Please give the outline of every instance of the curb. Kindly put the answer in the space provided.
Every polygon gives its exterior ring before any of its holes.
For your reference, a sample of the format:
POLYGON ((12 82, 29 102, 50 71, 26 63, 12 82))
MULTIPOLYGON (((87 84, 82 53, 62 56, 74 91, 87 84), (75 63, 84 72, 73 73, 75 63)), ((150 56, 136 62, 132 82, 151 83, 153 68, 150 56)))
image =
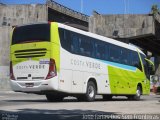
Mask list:
POLYGON ((12 94, 17 92, 11 91, 0 91, 0 94, 5 93, 12 93, 12 94))

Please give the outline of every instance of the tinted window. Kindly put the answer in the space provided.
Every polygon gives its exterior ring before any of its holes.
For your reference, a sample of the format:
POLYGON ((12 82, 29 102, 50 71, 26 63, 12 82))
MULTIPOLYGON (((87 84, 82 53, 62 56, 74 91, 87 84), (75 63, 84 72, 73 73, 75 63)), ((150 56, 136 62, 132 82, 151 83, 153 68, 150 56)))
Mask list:
POLYGON ((26 42, 39 41, 50 41, 50 25, 48 24, 38 24, 34 25, 30 25, 18 27, 15 28, 13 32, 12 44, 22 43, 26 42))
POLYGON ((142 68, 140 60, 137 52, 132 51, 131 56, 132 57, 131 61, 131 65, 136 67, 142 71, 142 68))
POLYGON ((70 31, 65 30, 63 29, 59 29, 59 32, 61 44, 63 48, 69 51, 71 50, 71 36, 70 31))
POLYGON ((120 63, 129 65, 130 64, 129 61, 129 50, 125 49, 126 48, 121 48, 120 51, 120 63))
POLYGON ((107 60, 108 58, 108 45, 103 42, 99 41, 95 41, 94 44, 95 42, 95 57, 98 59, 107 60))
POLYGON ((149 76, 149 71, 147 63, 145 59, 146 58, 145 55, 141 54, 140 53, 142 61, 143 62, 144 70, 145 73, 147 78, 149 79, 150 75, 149 76))
POLYGON ((128 50, 128 58, 127 56, 128 61, 128 65, 132 66, 132 52, 134 51, 128 50))
POLYGON ((60 39, 62 47, 68 51, 74 54, 76 54, 90 57, 100 59, 109 61, 118 63, 127 65, 134 66, 142 70, 142 68, 139 57, 137 52, 133 51, 130 50, 125 48, 101 41, 94 38, 93 38, 83 35, 68 30, 62 29, 60 27, 59 31, 60 35, 60 39))
POLYGON ((79 44, 79 52, 81 55, 93 57, 94 53, 93 46, 93 41, 90 40, 89 37, 84 36, 80 36, 78 40, 79 44))
POLYGON ((82 35, 79 34, 74 32, 63 29, 60 28, 59 31, 60 35, 60 39, 62 47, 68 51, 72 53, 79 54, 85 56, 93 57, 94 55, 93 42, 90 37, 82 35))
POLYGON ((110 54, 109 60, 113 62, 117 62, 120 63, 120 47, 110 44, 112 45, 109 46, 109 50, 110 54))
POLYGON ((76 53, 76 55, 79 51, 79 35, 77 33, 73 33, 72 31, 71 36, 71 51, 72 53, 76 53))

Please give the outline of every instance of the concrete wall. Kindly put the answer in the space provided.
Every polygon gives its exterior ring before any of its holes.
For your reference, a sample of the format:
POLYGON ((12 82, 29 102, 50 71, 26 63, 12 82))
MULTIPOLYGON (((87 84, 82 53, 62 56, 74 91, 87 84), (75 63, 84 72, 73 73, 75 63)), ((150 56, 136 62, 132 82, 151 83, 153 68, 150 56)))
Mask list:
POLYGON ((0 26, 10 26, 26 24, 30 23, 41 22, 47 21, 48 16, 47 9, 46 5, 34 4, 32 5, 0 5, 0 26))
POLYGON ((46 5, 6 5, 0 5, 0 90, 10 90, 9 81, 9 64, 10 60, 9 59, 9 54, 10 48, 9 50, 10 40, 10 34, 12 27, 12 26, 26 24, 34 23, 39 22, 46 22, 48 18, 48 13, 46 5))
POLYGON ((66 24, 73 27, 87 31, 88 31, 88 24, 89 16, 86 15, 81 13, 69 8, 62 5, 58 3, 53 0, 51 1, 52 0, 47 0, 47 3, 46 3, 48 7, 48 20, 50 21, 54 21, 59 22, 63 24, 66 24))
POLYGON ((91 16, 89 20, 89 31, 95 33, 105 36, 113 38, 126 38, 131 37, 144 35, 149 34, 154 34, 154 23, 153 18, 152 16, 144 15, 102 15, 96 14, 92 16, 91 16))
POLYGON ((58 12, 71 17, 71 19, 75 18, 80 20, 83 21, 88 22, 89 16, 85 15, 86 14, 81 13, 69 8, 62 5, 58 3, 53 0, 51 1, 52 0, 47 0, 47 3, 48 7, 52 9, 53 10, 58 11, 58 12))
POLYGON ((9 50, 10 41, 10 37, 9 32, 11 31, 11 27, 5 26, 1 27, 0 28, 0 90, 5 90, 10 89, 9 83, 8 79, 9 81, 9 61, 10 61, 9 57, 9 53, 10 49, 9 50))

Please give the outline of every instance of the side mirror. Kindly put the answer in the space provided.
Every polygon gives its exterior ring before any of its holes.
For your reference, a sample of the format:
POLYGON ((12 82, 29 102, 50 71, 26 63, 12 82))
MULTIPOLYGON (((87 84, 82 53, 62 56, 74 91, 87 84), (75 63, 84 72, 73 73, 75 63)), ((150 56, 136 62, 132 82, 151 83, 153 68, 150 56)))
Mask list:
POLYGON ((155 67, 153 62, 150 60, 146 58, 145 59, 148 64, 148 68, 151 75, 153 75, 155 71, 155 67))
POLYGON ((149 70, 151 75, 152 75, 156 72, 155 71, 153 67, 149 65, 149 70))

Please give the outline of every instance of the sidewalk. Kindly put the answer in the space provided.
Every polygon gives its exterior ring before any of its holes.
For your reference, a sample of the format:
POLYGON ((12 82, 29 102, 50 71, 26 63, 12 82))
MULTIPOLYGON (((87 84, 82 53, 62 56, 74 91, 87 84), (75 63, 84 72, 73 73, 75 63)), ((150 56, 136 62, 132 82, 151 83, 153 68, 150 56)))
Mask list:
POLYGON ((9 90, 2 90, 1 92, 0 90, 0 94, 9 94, 12 93, 10 94, 19 93, 21 92, 16 92, 9 90))
POLYGON ((150 95, 156 95, 154 92, 150 92, 150 95))

